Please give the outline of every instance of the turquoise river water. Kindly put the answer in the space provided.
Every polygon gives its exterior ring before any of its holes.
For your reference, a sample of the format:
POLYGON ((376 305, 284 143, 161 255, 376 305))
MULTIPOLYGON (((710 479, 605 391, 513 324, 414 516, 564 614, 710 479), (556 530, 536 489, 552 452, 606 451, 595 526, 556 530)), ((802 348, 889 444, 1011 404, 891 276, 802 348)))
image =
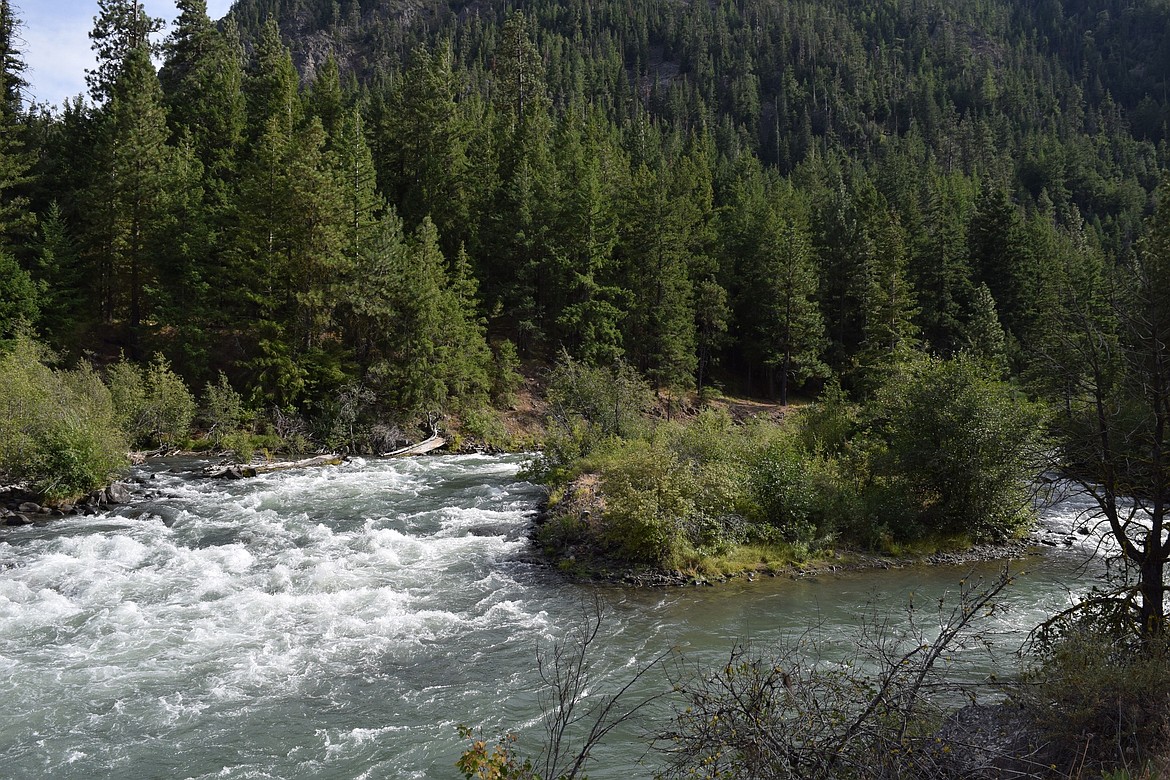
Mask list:
MULTIPOLYGON (((535 652, 563 633, 596 596, 606 614, 592 695, 614 689, 646 661, 673 647, 690 662, 718 663, 738 639, 762 645, 815 624, 828 637, 847 637, 874 598, 897 613, 906 601, 952 592, 973 567, 929 567, 737 581, 711 588, 630 589, 573 584, 532 560, 526 536, 540 491, 517 477, 520 457, 454 456, 408 460, 353 460, 339 467, 279 473, 236 482, 199 479, 195 461, 150 463, 131 477, 151 496, 107 515, 0 530, 0 776, 11 778, 455 778, 460 722, 481 726, 487 734, 527 729, 535 748, 540 733, 535 652)), ((1077 541, 1012 565, 1024 573, 1002 599, 1009 607, 989 634, 1001 655, 968 658, 974 678, 1008 664, 1026 629, 1088 588, 1101 565, 1086 564, 1095 540, 1073 533, 1084 505, 1068 501, 1044 512, 1044 524, 1077 541)), ((651 776, 653 761, 635 724, 599 752, 594 780, 651 776)), ((974 566, 976 575, 994 576, 1001 564, 974 566)), ((645 686, 667 685, 664 675, 651 672, 645 686)))

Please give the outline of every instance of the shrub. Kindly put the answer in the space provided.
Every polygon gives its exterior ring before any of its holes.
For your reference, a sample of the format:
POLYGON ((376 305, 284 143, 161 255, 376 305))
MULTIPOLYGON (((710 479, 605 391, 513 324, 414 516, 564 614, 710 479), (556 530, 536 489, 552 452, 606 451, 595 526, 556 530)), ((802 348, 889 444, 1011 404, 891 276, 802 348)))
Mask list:
POLYGON ((15 340, 10 351, 0 357, 0 470, 10 479, 28 482, 31 489, 50 500, 62 500, 77 497, 102 486, 120 469, 126 465, 126 444, 118 427, 110 394, 95 373, 86 364, 76 371, 55 371, 47 366, 48 355, 39 345, 24 337, 15 340))
POLYGON ((1042 408, 1017 396, 1008 385, 986 376, 984 369, 976 362, 963 356, 952 360, 920 359, 904 364, 880 390, 876 402, 868 408, 870 468, 876 478, 870 508, 875 520, 888 526, 896 537, 904 540, 932 534, 964 534, 975 540, 1000 540, 1021 531, 1031 517, 1031 487, 1042 462, 1042 408))
POLYGON ((508 439, 508 433, 500 416, 495 410, 488 408, 473 408, 465 411, 461 414, 462 429, 465 434, 477 440, 486 446, 502 448, 506 446, 508 439))
POLYGON ((232 388, 226 376, 221 372, 215 385, 209 382, 205 386, 202 405, 202 415, 207 426, 208 436, 217 448, 222 446, 225 440, 237 432, 244 421, 246 413, 243 404, 242 396, 232 388))
POLYGON ((809 478, 807 457, 793 437, 785 437, 772 442, 754 458, 749 471, 750 494, 754 507, 754 519, 775 529, 783 541, 794 543, 809 543, 814 538, 816 530, 814 515, 816 505, 814 488, 809 478))
POLYGON ((1170 750, 1170 647, 1161 639, 1143 646, 1125 641, 1117 632, 1108 630, 1109 621, 1100 622, 1098 614, 1079 619, 1042 646, 1038 661, 1015 690, 1014 698, 1030 712, 1048 739, 1053 740, 1056 754, 1070 757, 1070 766, 1060 768, 1072 772, 1072 762, 1090 766, 1140 765, 1150 761, 1163 764, 1170 750))
POLYGON ((157 354, 145 370, 123 359, 108 369, 107 380, 121 426, 134 446, 176 447, 188 438, 196 408, 195 400, 181 378, 171 370, 169 362, 161 354, 157 354))
POLYGON ((599 431, 599 438, 611 436, 634 439, 646 431, 646 415, 653 406, 654 398, 651 388, 630 365, 620 362, 609 368, 591 367, 564 354, 549 377, 548 397, 557 421, 561 422, 576 418, 582 418, 599 431))
POLYGON ((684 528, 695 512, 692 477, 672 454, 643 441, 621 446, 608 460, 602 472, 602 489, 605 499, 601 538, 603 544, 612 555, 620 560, 666 568, 680 562, 689 552, 684 528))

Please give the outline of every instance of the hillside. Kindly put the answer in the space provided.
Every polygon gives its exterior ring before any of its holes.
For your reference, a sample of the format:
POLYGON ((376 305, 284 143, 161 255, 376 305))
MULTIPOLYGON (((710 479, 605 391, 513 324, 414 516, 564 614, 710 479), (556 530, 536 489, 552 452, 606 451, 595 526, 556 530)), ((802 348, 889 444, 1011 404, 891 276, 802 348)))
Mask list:
MULTIPOLYGON (((1053 349, 1073 291, 1107 270, 1132 263, 1164 164, 1170 41, 1166 2, 1029 3, 1017 2, 582 2, 526 4, 243 0, 216 26, 199 0, 187 0, 165 41, 129 2, 110 2, 95 31, 105 47, 89 100, 56 114, 25 115, 17 100, 4 117, 7 213, 0 234, 15 263, 4 266, 11 289, 35 289, 0 325, 6 335, 23 323, 63 355, 143 360, 160 351, 193 388, 224 377, 254 409, 279 408, 326 432, 347 416, 404 423, 503 399, 519 359, 550 365, 562 354, 599 366, 628 361, 660 391, 701 392, 712 387, 781 402, 837 382, 857 398, 870 394, 906 349, 946 357, 967 351, 1032 382, 1053 349), (161 45, 161 72, 140 51, 161 45)), ((19 57, 9 60, 9 83, 19 86, 19 57)))

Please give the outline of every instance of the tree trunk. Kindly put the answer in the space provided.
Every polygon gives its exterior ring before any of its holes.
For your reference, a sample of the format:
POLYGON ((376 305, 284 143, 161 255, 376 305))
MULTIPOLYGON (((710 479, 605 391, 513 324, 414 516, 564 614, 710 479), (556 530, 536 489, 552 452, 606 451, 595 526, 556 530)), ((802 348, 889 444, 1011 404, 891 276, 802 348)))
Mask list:
POLYGON ((1163 636, 1165 627, 1165 616, 1163 592, 1164 588, 1163 582, 1165 562, 1156 550, 1152 553, 1148 553, 1147 558, 1140 566, 1140 579, 1138 588, 1141 599, 1140 613, 1142 638, 1146 641, 1154 640, 1163 636))

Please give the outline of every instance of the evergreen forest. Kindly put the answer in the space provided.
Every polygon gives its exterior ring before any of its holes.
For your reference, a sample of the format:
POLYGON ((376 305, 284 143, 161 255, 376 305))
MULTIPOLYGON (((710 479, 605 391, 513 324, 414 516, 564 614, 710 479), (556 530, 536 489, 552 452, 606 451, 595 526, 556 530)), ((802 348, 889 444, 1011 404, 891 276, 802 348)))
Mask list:
MULTIPOLYGON (((1124 564, 1110 591, 1086 601, 1092 645, 1071 663, 1057 650, 1045 675, 1063 685, 1042 706, 1134 736, 1140 748, 1166 744, 1166 573, 1170 542, 1170 0, 237 0, 224 20, 209 19, 205 0, 178 0, 175 20, 152 19, 139 0, 96 0, 88 90, 58 107, 29 103, 17 7, 0 0, 0 476, 50 501, 71 502, 109 481, 131 448, 172 450, 193 440, 248 461, 256 449, 382 453, 439 419, 487 441, 501 432, 499 410, 516 406, 519 389, 543 394, 547 428, 525 476, 548 486, 548 509, 533 539, 569 570, 599 556, 664 572, 754 571, 846 546, 895 553, 1019 539, 1034 521, 1038 474, 1044 469, 1086 489, 1124 564), (736 420, 710 402, 730 396, 780 410, 772 420, 736 420), (1107 692, 1083 712, 1059 699, 1087 689, 1086 677, 1107 692), (1123 681, 1137 714, 1113 705, 1123 681)), ((515 757, 477 741, 459 766, 466 775, 507 764, 515 757)), ((769 680, 771 695, 788 696, 788 678, 769 680)))
POLYGON ((835 382, 864 399, 905 352, 980 355, 1005 377, 1035 375, 1054 350, 1068 306, 1113 267, 1132 265, 1167 157, 1170 14, 1161 0, 1028 3, 999 0, 648 2, 414 3, 242 0, 217 24, 200 0, 183 0, 168 33, 133 0, 100 0, 91 38, 100 63, 87 76, 90 92, 55 108, 25 104, 18 17, 3 1, 0 214, 0 335, 31 332, 59 355, 144 362, 161 353, 192 388, 224 377, 249 404, 323 421, 360 397, 361 414, 402 420, 489 402, 517 357, 552 363, 561 353, 594 366, 626 361, 662 392, 717 388, 784 401, 835 382))

